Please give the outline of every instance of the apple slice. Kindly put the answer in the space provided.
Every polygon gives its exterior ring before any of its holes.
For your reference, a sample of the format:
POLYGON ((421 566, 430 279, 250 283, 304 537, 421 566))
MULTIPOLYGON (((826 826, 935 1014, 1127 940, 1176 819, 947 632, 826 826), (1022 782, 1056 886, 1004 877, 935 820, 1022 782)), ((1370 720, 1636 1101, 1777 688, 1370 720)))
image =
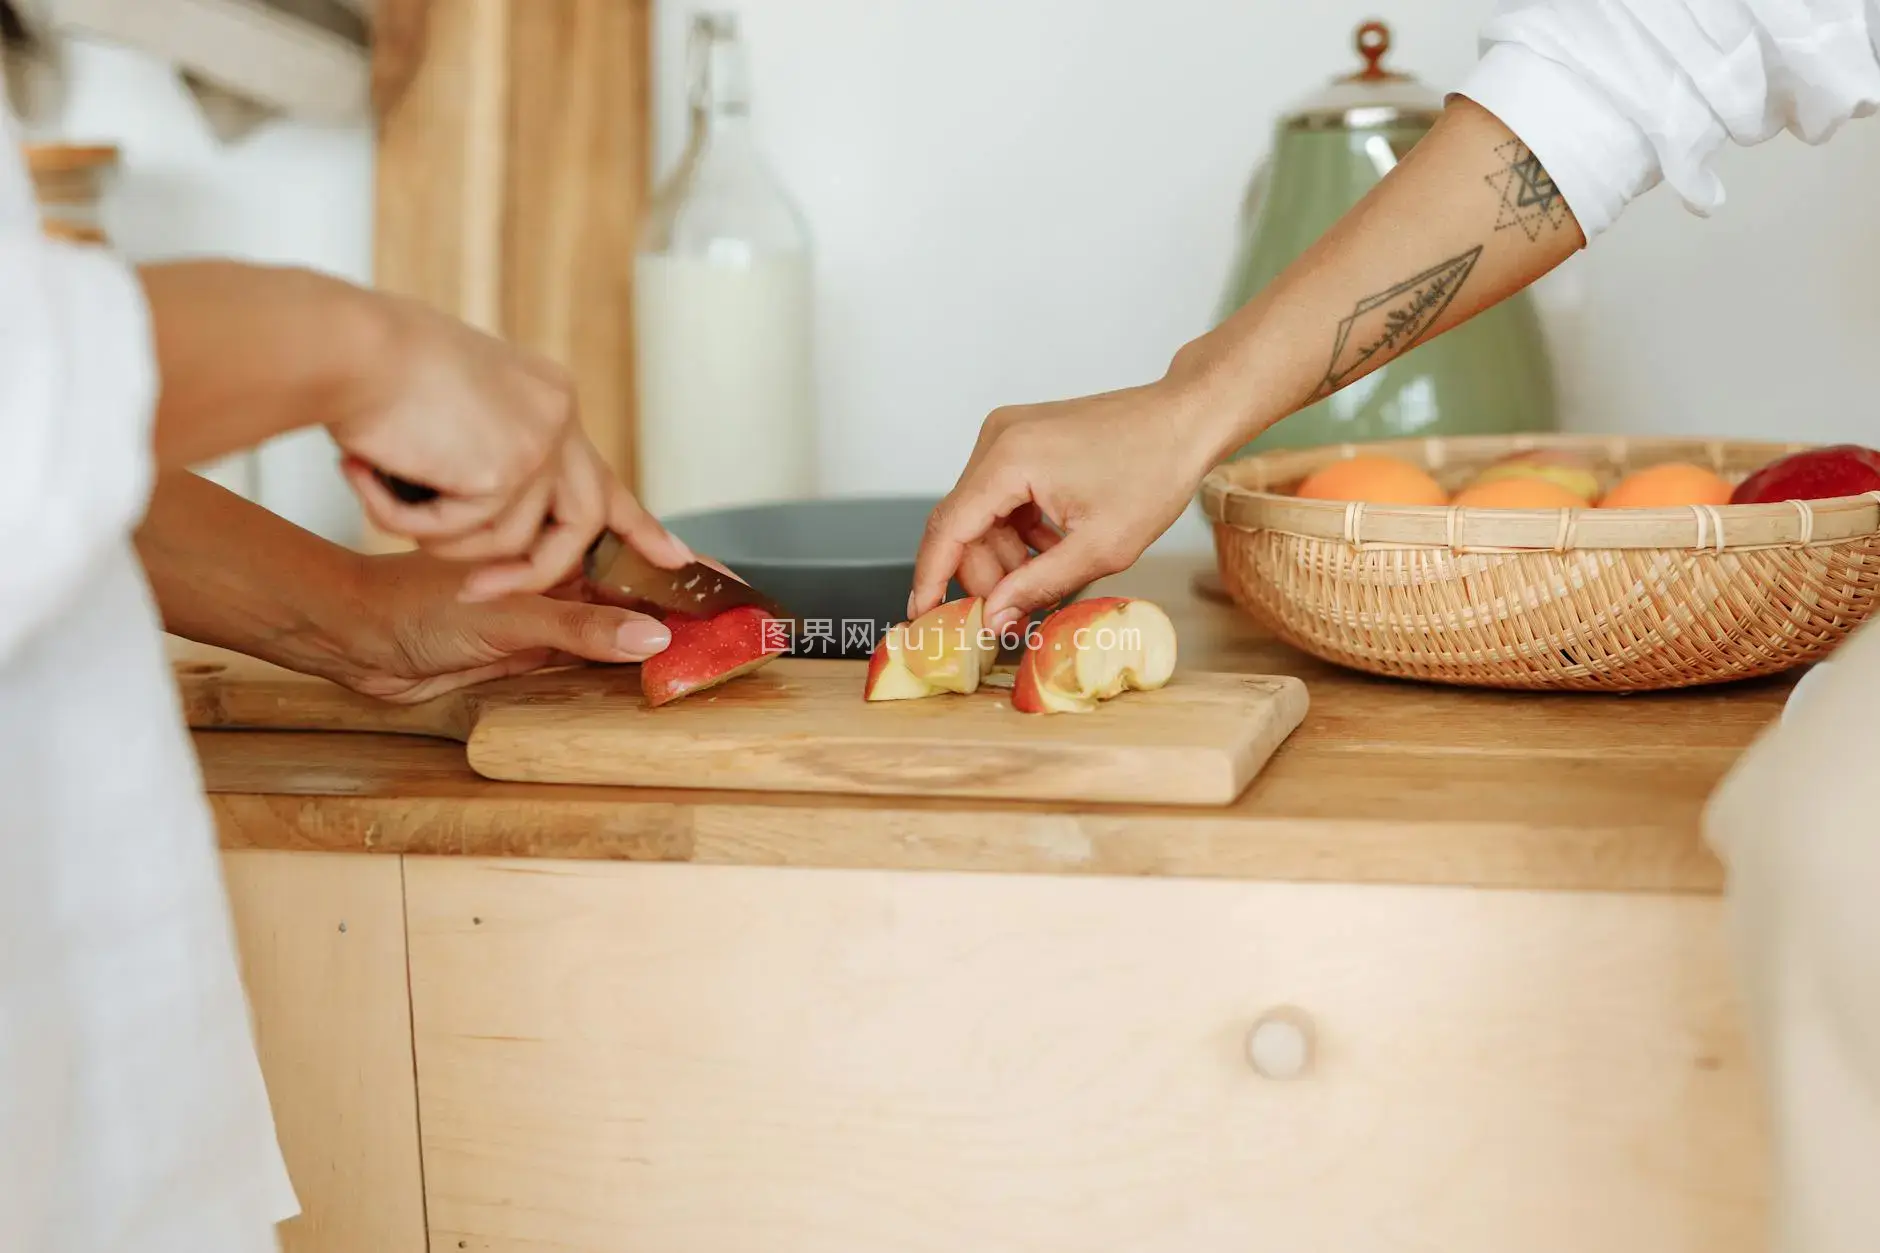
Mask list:
POLYGON ((1151 601, 1108 597, 1077 602, 1045 618, 1021 662, 1013 695, 1013 708, 1026 713, 1086 712, 1128 690, 1153 690, 1166 685, 1174 670, 1177 652, 1176 633, 1165 612, 1151 601))
POLYGON ((1073 639, 1077 690, 1101 702, 1128 690, 1155 690, 1168 683, 1176 663, 1177 645, 1175 629, 1165 612, 1153 602, 1131 599, 1104 613, 1083 628, 1084 638, 1073 639))
POLYGON ((1096 702, 1087 700, 1073 692, 1067 692, 1042 677, 1044 667, 1036 660, 1039 654, 1034 649, 1028 650, 1021 661, 1013 686, 1012 706, 1015 710, 1025 713, 1081 712, 1095 707, 1096 702))
POLYGON ((864 689, 865 699, 872 701, 915 699, 947 692, 969 694, 975 691, 998 657, 998 639, 984 628, 983 599, 968 597, 943 604, 912 622, 896 625, 878 643, 871 658, 864 689))
POLYGON ((1023 712, 1074 712, 1094 705, 1079 693, 1076 672, 1076 632, 1081 627, 1086 627, 1106 613, 1113 613, 1126 603, 1122 598, 1107 597, 1078 602, 1047 616, 1037 627, 1021 659, 1014 687, 1013 707, 1023 712))
POLYGON ((785 634, 765 625, 775 621, 767 612, 752 606, 739 606, 706 619, 677 614, 663 618, 672 638, 665 649, 646 660, 641 667, 642 693, 649 707, 659 707, 749 673, 769 663, 789 648, 785 634))
POLYGON ((903 661, 899 644, 902 626, 895 626, 879 640, 872 654, 865 679, 864 696, 867 701, 885 701, 923 698, 937 691, 912 673, 903 661))
POLYGON ((997 641, 984 627, 982 598, 967 597, 943 604, 910 623, 898 627, 898 651, 903 664, 912 676, 939 691, 969 694, 977 689, 981 676, 996 662, 997 641))

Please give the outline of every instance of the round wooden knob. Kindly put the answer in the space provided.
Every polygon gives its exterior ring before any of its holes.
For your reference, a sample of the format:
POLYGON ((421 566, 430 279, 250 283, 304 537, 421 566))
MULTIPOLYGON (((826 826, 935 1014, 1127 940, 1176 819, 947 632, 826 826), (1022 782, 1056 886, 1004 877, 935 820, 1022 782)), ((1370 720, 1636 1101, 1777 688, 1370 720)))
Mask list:
POLYGON ((1308 1072, 1312 1064, 1314 1049, 1314 1032, 1310 1017, 1291 1007, 1280 1007, 1263 1014, 1249 1031, 1246 1048, 1251 1067, 1263 1078, 1279 1081, 1296 1079, 1308 1072))

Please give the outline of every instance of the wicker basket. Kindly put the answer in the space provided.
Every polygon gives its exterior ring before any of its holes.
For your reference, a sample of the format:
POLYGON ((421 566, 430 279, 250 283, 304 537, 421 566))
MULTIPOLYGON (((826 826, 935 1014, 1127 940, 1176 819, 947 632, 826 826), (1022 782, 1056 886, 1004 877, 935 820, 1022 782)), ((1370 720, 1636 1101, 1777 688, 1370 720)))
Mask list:
POLYGON ((1320 465, 1361 452, 1385 453, 1422 465, 1453 492, 1483 464, 1526 448, 1571 448, 1593 456, 1607 485, 1628 470, 1675 459, 1709 466, 1734 483, 1769 461, 1812 445, 1699 439, 1527 436, 1413 440, 1280 451, 1227 463, 1205 479, 1201 498, 1213 526, 1222 580, 1234 600, 1285 641, 1329 662, 1380 675, 1468 686, 1529 689, 1644 691, 1717 683, 1777 673, 1824 657, 1873 612, 1880 592, 1880 495, 1775 504, 1637 509, 1516 510, 1371 505, 1298 499, 1289 490, 1320 465))

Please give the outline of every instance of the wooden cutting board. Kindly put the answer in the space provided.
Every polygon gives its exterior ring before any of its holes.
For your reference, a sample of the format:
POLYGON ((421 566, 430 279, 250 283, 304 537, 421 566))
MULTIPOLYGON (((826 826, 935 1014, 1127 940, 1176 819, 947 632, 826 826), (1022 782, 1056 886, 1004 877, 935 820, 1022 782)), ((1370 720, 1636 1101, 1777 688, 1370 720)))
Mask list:
POLYGON ((1085 714, 1027 715, 1012 711, 1007 689, 872 705, 861 698, 864 663, 785 659, 737 681, 656 710, 641 705, 636 667, 582 667, 497 681, 416 706, 391 705, 251 659, 229 655, 225 661, 179 663, 175 668, 191 727, 410 733, 465 741, 470 767, 486 778, 518 782, 1051 801, 1227 805, 1236 799, 1307 712, 1307 690, 1296 677, 1182 672, 1157 693, 1127 693, 1085 714))

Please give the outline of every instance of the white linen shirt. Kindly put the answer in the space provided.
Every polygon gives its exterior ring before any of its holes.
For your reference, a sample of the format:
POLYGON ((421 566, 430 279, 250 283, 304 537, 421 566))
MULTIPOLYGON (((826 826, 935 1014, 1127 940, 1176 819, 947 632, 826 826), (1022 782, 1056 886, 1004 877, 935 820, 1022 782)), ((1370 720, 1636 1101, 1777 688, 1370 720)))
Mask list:
POLYGON ((296 1214, 255 1052, 210 817, 165 655, 159 616, 131 540, 153 483, 154 348, 141 286, 129 269, 103 252, 44 240, 13 117, 0 111, 0 538, 0 1250, 13 1253, 267 1253, 278 1248, 273 1225, 296 1214))
POLYGON ((1754 146, 1785 130, 1811 144, 1825 143, 1849 119, 1868 116, 1880 108, 1880 0, 1502 0, 1482 33, 1483 59, 1458 91, 1496 115, 1541 161, 1590 241, 1609 228, 1630 202, 1662 181, 1671 186, 1691 211, 1706 215, 1724 204, 1724 189, 1709 163, 1726 141, 1754 146))

